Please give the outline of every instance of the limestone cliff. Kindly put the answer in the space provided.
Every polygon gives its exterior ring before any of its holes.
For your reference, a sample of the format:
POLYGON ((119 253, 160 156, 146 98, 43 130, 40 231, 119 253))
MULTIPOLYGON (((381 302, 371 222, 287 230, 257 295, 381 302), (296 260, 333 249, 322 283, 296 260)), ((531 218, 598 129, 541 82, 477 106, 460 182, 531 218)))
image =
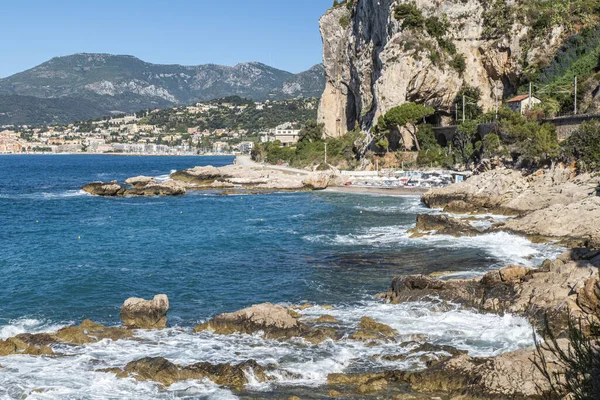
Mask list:
MULTIPOLYGON (((324 123, 327 136, 340 136, 357 125, 368 131, 380 114, 399 104, 410 101, 424 103, 436 108, 437 123, 454 114, 453 101, 463 84, 480 88, 482 93, 481 106, 487 110, 494 108, 496 95, 500 100, 514 92, 525 67, 541 63, 549 59, 559 45, 564 34, 560 26, 548 31, 545 37, 533 36, 522 18, 510 18, 504 34, 491 31, 486 19, 493 2, 482 0, 417 0, 413 3, 425 18, 436 17, 447 24, 442 43, 424 30, 404 28, 402 22, 395 18, 394 11, 398 4, 407 4, 407 0, 356 0, 352 7, 340 6, 331 9, 319 20, 323 42, 323 57, 326 76, 326 86, 319 109, 319 122, 324 123), (452 47, 452 52, 464 59, 463 68, 452 67, 452 57, 443 47, 452 47)), ((505 3, 520 3, 516 0, 505 3)))

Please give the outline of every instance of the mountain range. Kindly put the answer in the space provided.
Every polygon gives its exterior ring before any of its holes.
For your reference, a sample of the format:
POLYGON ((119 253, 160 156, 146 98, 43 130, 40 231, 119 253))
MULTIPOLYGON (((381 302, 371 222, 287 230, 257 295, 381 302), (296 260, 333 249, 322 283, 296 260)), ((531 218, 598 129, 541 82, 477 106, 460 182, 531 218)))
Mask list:
POLYGON ((319 64, 306 71, 296 74, 274 68, 258 62, 241 63, 232 67, 212 64, 192 66, 151 64, 132 56, 103 54, 76 54, 68 56, 54 58, 33 68, 0 80, 0 125, 11 124, 36 124, 63 123, 115 114, 128 113, 150 108, 160 108, 235 95, 259 101, 270 99, 275 100, 309 97, 320 97, 325 87, 324 67, 319 64))

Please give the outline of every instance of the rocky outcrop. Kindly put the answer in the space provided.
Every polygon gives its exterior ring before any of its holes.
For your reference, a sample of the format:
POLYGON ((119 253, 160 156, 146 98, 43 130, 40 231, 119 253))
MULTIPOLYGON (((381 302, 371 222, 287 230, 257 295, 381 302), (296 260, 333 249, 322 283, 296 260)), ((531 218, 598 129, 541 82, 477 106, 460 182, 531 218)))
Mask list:
POLYGON ((421 214, 417 215, 416 226, 408 233, 412 233, 411 237, 417 237, 434 233, 442 235, 449 235, 457 237, 464 236, 474 236, 483 232, 467 222, 444 215, 421 214))
POLYGON ((211 166, 205 166, 201 167, 199 166, 189 169, 175 172, 170 175, 170 178, 174 180, 193 184, 197 186, 210 186, 214 182, 223 180, 231 177, 218 168, 211 166))
POLYGON ((571 238, 581 240, 590 246, 596 247, 600 247, 600 197, 594 196, 567 205, 557 204, 533 212, 518 219, 508 220, 498 227, 498 229, 504 229, 523 234, 537 236, 541 236, 551 238, 571 238))
POLYGON ((217 384, 240 390, 249 382, 248 377, 250 373, 259 383, 269 380, 266 372, 273 368, 260 366, 254 359, 237 364, 213 364, 206 362, 197 363, 187 366, 179 366, 161 357, 147 357, 128 363, 124 369, 115 368, 99 370, 101 372, 111 372, 122 378, 131 377, 139 381, 144 381, 148 380, 160 383, 165 386, 169 386, 177 382, 192 379, 196 380, 209 379, 217 384))
POLYGON ((137 177, 126 180, 134 187, 130 188, 121 185, 116 181, 112 181, 107 183, 101 182, 93 182, 85 185, 81 188, 86 192, 95 196, 112 197, 143 196, 179 196, 186 193, 186 188, 174 181, 157 182, 152 178, 147 180, 146 177, 137 177))
POLYGON ((47 345, 41 345, 31 344, 21 338, 17 337, 13 337, 5 340, 0 340, 0 356, 7 356, 16 354, 33 355, 50 355, 54 354, 52 348, 47 345))
MULTIPOLYGON (((500 213, 519 216, 495 225, 493 229, 511 231, 527 235, 548 238, 565 239, 569 241, 581 241, 593 246, 600 246, 600 197, 594 196, 596 181, 590 174, 577 175, 571 168, 558 167, 548 170, 541 170, 529 175, 525 175, 518 171, 506 169, 489 171, 472 177, 460 183, 430 190, 423 195, 422 200, 425 205, 434 208, 442 208, 448 212, 500 213)), ((453 230, 452 221, 440 221, 440 229, 453 230)))
POLYGON ((444 187, 432 189, 423 195, 422 200, 425 205, 432 208, 441 208, 450 212, 492 212, 522 215, 554 205, 567 205, 584 199, 592 195, 596 182, 589 174, 577 175, 575 171, 569 168, 558 167, 550 170, 541 170, 526 176, 522 172, 509 169, 492 170, 472 177, 462 182, 444 187))
POLYGON ((276 339, 285 339, 295 337, 301 337, 310 342, 314 343, 318 343, 328 338, 336 338, 336 331, 329 328, 311 328, 294 317, 290 311, 279 305, 274 305, 270 303, 264 303, 234 312, 221 314, 206 322, 198 325, 194 327, 194 331, 198 332, 205 331, 211 331, 217 334, 230 334, 237 333, 252 334, 258 332, 263 332, 265 338, 276 339))
POLYGON ((82 187, 82 190, 90 194, 97 196, 116 197, 120 197, 124 196, 127 189, 122 186, 116 181, 112 181, 107 183, 103 182, 94 182, 87 184, 82 187))
POLYGON ((567 314, 580 315, 584 310, 577 304, 587 304, 590 308, 590 289, 598 280, 598 266, 600 266, 600 252, 583 249, 573 249, 566 252, 553 261, 548 260, 538 269, 530 269, 518 266, 510 266, 496 271, 492 271, 481 277, 469 280, 449 280, 443 281, 424 276, 408 276, 395 278, 385 297, 387 301, 394 303, 417 300, 432 296, 487 312, 520 314, 526 316, 540 327, 545 315, 550 315, 552 325, 561 329, 565 329, 567 314))
POLYGON ((132 329, 162 329, 166 327, 167 317, 167 313, 169 309, 169 303, 167 295, 163 294, 153 296, 155 297, 151 300, 146 300, 139 298, 128 298, 121 307, 120 318, 125 326, 132 329))
POLYGON ((125 328, 119 327, 107 327, 101 324, 97 324, 90 320, 85 320, 78 326, 70 326, 51 333, 39 333, 35 334, 25 333, 4 340, 0 340, 0 356, 5 356, 15 354, 38 355, 53 355, 54 353, 52 346, 59 344, 64 344, 76 346, 99 342, 105 339, 116 340, 133 338, 133 332, 125 328))
POLYGON ((534 39, 530 46, 523 46, 530 29, 515 19, 509 22, 509 35, 486 35, 484 14, 489 4, 476 0, 452 1, 418 0, 414 2, 424 17, 434 16, 449 22, 443 39, 452 44, 460 58, 464 56, 465 70, 451 67, 453 56, 444 50, 439 41, 420 28, 412 30, 402 27, 402 23, 394 18, 395 0, 362 0, 355 3, 351 10, 346 7, 335 7, 325 13, 320 20, 326 83, 319 109, 319 122, 325 123, 325 131, 328 136, 341 136, 357 124, 366 131, 377 121, 378 116, 403 103, 413 101, 433 106, 442 118, 454 114, 453 102, 463 83, 482 89, 481 103, 484 109, 493 109, 496 95, 508 94, 515 91, 523 70, 523 59, 530 66, 548 58, 561 44, 561 39, 565 33, 561 27, 534 39))

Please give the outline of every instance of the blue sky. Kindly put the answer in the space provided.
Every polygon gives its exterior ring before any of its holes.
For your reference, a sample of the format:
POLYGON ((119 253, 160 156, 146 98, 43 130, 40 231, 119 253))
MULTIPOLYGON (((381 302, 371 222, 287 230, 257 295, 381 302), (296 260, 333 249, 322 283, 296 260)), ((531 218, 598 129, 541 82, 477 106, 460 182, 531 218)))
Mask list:
POLYGON ((84 0, 22 1, 6 0, 0 8, 0 77, 5 77, 35 66, 53 57, 84 52, 95 53, 128 54, 153 63, 194 65, 208 63, 231 65, 246 61, 258 61, 292 72, 300 72, 320 62, 322 46, 318 26, 318 18, 331 6, 332 0, 173 0, 169 1, 109 0, 96 1, 84 0))

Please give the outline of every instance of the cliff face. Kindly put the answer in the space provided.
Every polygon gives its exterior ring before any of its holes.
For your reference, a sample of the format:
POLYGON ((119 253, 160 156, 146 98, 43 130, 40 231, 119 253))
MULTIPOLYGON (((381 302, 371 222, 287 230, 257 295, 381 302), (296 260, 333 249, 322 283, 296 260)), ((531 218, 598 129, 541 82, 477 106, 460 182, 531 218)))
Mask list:
POLYGON ((525 51, 521 39, 528 34, 528 28, 514 20, 508 34, 485 39, 484 13, 486 9, 480 0, 415 0, 415 4, 425 18, 434 17, 447 21, 447 31, 443 38, 456 48, 456 54, 464 58, 464 71, 452 66, 452 58, 425 29, 405 29, 394 16, 395 6, 408 1, 386 0, 357 0, 351 10, 342 6, 331 9, 319 20, 323 42, 323 57, 326 76, 326 86, 319 109, 319 122, 324 123, 327 136, 340 136, 357 125, 366 130, 372 126, 379 115, 404 102, 418 102, 433 106, 442 121, 454 113, 453 101, 464 84, 479 88, 482 93, 481 105, 485 110, 494 109, 496 94, 499 100, 514 92, 525 63, 531 65, 548 58, 560 44, 562 28, 556 28, 547 37, 533 39, 525 51))

